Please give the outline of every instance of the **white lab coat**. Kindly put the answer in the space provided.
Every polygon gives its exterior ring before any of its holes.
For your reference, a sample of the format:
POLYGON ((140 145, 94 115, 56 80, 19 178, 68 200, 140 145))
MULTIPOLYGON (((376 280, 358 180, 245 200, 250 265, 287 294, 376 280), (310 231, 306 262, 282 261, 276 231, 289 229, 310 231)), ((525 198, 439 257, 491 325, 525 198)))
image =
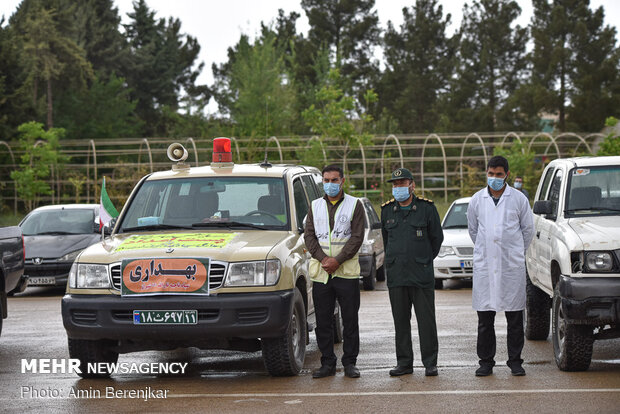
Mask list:
POLYGON ((526 278, 525 253, 534 235, 533 215, 527 198, 520 192, 507 185, 496 207, 487 186, 476 193, 470 201, 467 213, 469 234, 474 243, 473 284, 472 298, 473 308, 477 311, 517 311, 525 309, 526 299, 526 278))

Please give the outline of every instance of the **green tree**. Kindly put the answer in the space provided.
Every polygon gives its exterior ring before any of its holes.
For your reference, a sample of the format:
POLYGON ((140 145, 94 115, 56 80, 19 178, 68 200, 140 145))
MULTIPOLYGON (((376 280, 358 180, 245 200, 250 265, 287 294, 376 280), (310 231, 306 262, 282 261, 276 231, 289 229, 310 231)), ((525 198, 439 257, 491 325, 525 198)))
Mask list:
MULTIPOLYGON (((597 151, 597 155, 602 156, 615 156, 620 155, 620 137, 617 133, 611 132, 607 136, 601 144, 599 150, 597 151)), ((618 123, 618 119, 614 117, 607 117, 605 124, 607 127, 614 128, 618 123)))
POLYGON ((517 2, 512 0, 474 0, 471 6, 465 5, 463 11, 463 18, 460 30, 460 45, 457 59, 458 65, 451 87, 450 95, 445 106, 445 112, 452 122, 452 129, 456 131, 493 131, 511 128, 511 116, 503 111, 507 100, 517 88, 522 80, 526 65, 525 48, 528 37, 527 29, 513 24, 522 11, 517 2))
POLYGON ((403 23, 398 32, 390 21, 384 37, 384 52, 386 64, 378 90, 380 98, 379 103, 379 110, 386 110, 385 114, 397 120, 401 130, 408 133, 433 131, 439 119, 438 97, 446 90, 453 70, 455 47, 455 38, 446 37, 446 28, 450 23, 451 15, 443 16, 443 7, 435 0, 416 0, 414 7, 403 9, 403 23))
POLYGON ((25 202, 28 210, 34 208, 40 196, 53 194, 53 190, 46 180, 53 170, 56 175, 68 158, 58 152, 59 142, 65 131, 61 128, 52 128, 46 131, 41 123, 29 122, 18 127, 20 148, 23 152, 19 170, 11 172, 11 178, 15 181, 19 197, 25 202))
POLYGON ((508 160, 510 172, 510 176, 513 181, 516 176, 522 176, 525 188, 532 196, 535 192, 541 175, 544 168, 538 168, 534 162, 535 154, 524 144, 520 142, 514 142, 506 147, 496 147, 493 152, 493 155, 500 155, 504 157, 508 160))

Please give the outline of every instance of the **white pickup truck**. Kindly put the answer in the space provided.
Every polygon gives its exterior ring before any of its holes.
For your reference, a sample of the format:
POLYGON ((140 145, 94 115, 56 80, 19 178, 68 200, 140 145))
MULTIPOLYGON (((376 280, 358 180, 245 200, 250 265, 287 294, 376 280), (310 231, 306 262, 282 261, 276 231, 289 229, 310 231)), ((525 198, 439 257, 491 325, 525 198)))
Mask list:
POLYGON ((583 371, 589 368, 592 356, 593 340, 620 338, 620 156, 610 157, 588 157, 554 160, 545 169, 538 187, 533 208, 536 235, 527 252, 526 257, 528 275, 526 315, 526 338, 533 340, 547 340, 551 318, 554 355, 558 367, 565 371, 583 371))

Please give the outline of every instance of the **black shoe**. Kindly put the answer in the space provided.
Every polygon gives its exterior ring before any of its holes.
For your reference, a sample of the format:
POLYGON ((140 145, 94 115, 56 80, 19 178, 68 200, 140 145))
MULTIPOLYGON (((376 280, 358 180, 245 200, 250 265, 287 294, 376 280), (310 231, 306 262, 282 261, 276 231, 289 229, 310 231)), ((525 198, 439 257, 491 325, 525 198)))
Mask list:
POLYGON ((425 370, 425 376, 437 376, 438 374, 438 370, 436 366, 432 366, 430 367, 426 367, 425 370))
POLYGON ((509 367, 511 368, 511 372, 513 376, 524 376, 527 374, 521 365, 517 365, 515 366, 509 367))
POLYGON ((408 367, 398 366, 398 364, 395 368, 390 370, 389 372, 390 376, 401 376, 407 374, 411 374, 413 373, 413 369, 412 367, 408 367))
POLYGON ((492 374, 493 370, 493 366, 486 365, 482 365, 475 371, 475 375, 478 376, 488 376, 492 374))
POLYGON ((346 377, 353 378, 359 378, 360 376, 360 372, 358 368, 353 364, 350 364, 344 367, 344 374, 346 377))
POLYGON ((313 371, 312 373, 312 377, 315 378, 323 378, 329 376, 334 376, 336 372, 336 367, 335 365, 333 366, 323 365, 318 369, 313 371))

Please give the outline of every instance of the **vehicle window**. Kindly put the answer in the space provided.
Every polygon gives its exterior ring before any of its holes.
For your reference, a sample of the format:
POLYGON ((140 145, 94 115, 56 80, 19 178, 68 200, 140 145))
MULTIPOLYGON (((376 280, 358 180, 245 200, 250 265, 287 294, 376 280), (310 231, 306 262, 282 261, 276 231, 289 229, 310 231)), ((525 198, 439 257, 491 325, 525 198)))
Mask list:
POLYGON ((55 209, 53 210, 45 210, 35 211, 28 215, 20 225, 23 235, 52 234, 87 234, 95 232, 95 211, 92 209, 55 209))
POLYGON ((549 218, 553 218, 557 217, 559 199, 561 188, 563 176, 563 171, 560 169, 558 169, 553 179, 549 192, 547 200, 551 201, 552 207, 552 212, 549 216, 549 218))
POLYGON ((547 172, 544 179, 543 184, 541 191, 541 192, 538 196, 537 200, 545 200, 546 198, 548 188, 551 181, 551 178, 555 169, 552 166, 547 172))
POLYGON ((284 183, 283 178, 241 177, 205 177, 201 178, 191 178, 147 181, 141 186, 133 200, 123 220, 121 229, 159 225, 165 226, 198 227, 200 223, 213 223, 230 222, 245 223, 272 229, 285 229, 289 224, 284 183))
POLYGON ((314 173, 313 172, 312 177, 316 185, 317 191, 319 195, 319 197, 323 197, 324 195, 322 176, 320 173, 314 173))
POLYGON ((366 215, 368 218, 369 224, 371 225, 375 223, 379 222, 378 216, 377 215, 372 205, 369 201, 363 201, 363 205, 366 211, 366 215))
POLYGON ((303 175, 301 178, 303 183, 306 190, 306 192, 311 201, 312 201, 320 197, 321 197, 316 189, 316 186, 311 176, 307 175, 303 175))
POLYGON ((302 226, 303 220, 307 214, 308 210, 308 202, 305 194, 302 187, 301 181, 298 179, 296 179, 293 184, 294 199, 295 203, 296 213, 297 222, 298 226, 302 226))
POLYGON ((567 196, 566 204, 567 214, 573 216, 596 215, 620 215, 620 166, 606 166, 604 167, 575 168, 570 171, 568 175, 567 196))
POLYGON ((468 203, 461 203, 459 204, 453 204, 452 206, 446 215, 444 222, 442 226, 443 229, 458 228, 468 228, 467 215, 468 203))

